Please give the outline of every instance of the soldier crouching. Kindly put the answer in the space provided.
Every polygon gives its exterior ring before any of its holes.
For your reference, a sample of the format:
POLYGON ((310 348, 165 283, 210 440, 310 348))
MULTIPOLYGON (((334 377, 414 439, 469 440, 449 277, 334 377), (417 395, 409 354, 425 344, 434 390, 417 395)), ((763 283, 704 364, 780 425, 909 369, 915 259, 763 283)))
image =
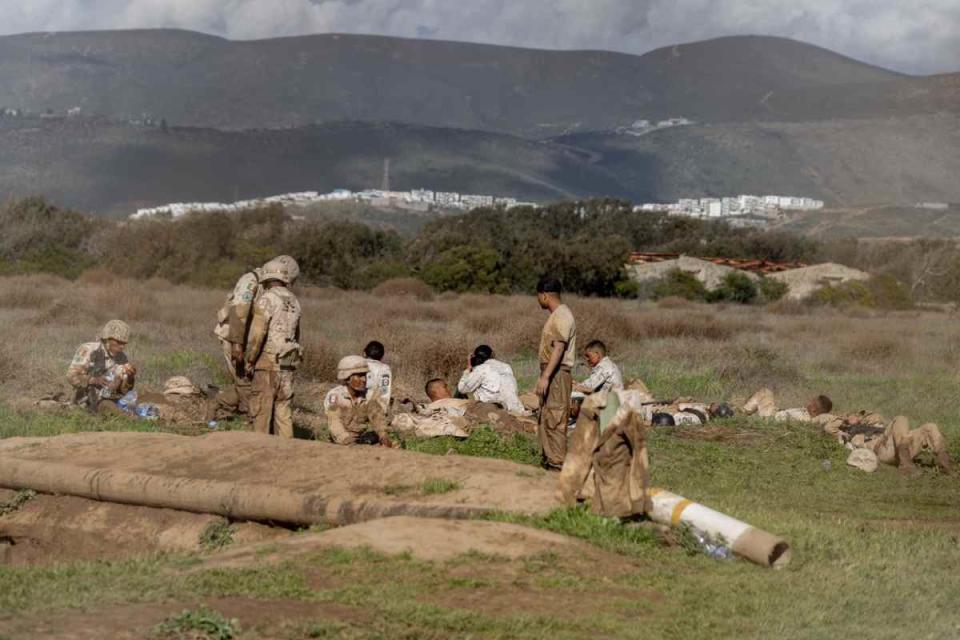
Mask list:
POLYGON ((78 349, 67 371, 67 379, 75 391, 73 401, 75 405, 85 407, 92 412, 97 412, 103 409, 116 409, 116 402, 133 389, 135 384, 136 368, 129 361, 124 349, 130 338, 130 328, 124 321, 112 320, 105 324, 99 335, 99 341, 82 344, 78 349))
POLYGON ((338 363, 337 374, 340 385, 330 390, 324 400, 325 413, 328 420, 331 442, 342 445, 375 444, 391 447, 392 443, 387 433, 387 425, 383 405, 375 399, 367 400, 367 375, 370 370, 366 360, 359 356, 347 356, 338 363))

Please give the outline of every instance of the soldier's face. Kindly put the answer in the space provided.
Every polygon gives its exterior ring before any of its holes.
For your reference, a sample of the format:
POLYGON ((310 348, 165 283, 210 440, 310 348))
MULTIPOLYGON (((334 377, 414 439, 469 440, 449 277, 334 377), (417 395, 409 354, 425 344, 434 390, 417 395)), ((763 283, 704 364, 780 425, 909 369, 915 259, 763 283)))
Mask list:
POLYGON ((351 375, 348 381, 348 386, 355 392, 362 394, 366 392, 366 374, 359 373, 351 375))
POLYGON ((592 351, 585 351, 584 356, 586 361, 589 366, 594 367, 602 360, 602 356, 598 352, 592 351))
POLYGON ((111 338, 106 340, 106 347, 109 354, 114 357, 122 353, 126 343, 124 343, 111 338))

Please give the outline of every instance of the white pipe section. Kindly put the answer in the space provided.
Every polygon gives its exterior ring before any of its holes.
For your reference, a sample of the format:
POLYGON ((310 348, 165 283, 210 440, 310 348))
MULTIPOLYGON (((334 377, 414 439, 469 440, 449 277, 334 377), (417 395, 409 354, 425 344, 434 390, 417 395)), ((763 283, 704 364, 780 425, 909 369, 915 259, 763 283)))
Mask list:
POLYGON ((789 544, 783 539, 683 497, 662 489, 649 489, 652 507, 648 515, 656 522, 673 527, 685 524, 713 538, 721 537, 735 554, 762 565, 779 569, 787 565, 790 561, 791 551, 789 544))

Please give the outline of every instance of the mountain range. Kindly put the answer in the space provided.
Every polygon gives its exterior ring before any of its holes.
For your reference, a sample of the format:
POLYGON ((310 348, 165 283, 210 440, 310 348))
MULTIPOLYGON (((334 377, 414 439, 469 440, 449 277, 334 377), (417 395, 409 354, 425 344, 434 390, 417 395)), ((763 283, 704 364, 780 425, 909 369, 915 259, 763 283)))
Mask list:
POLYGON ((918 78, 871 66, 818 47, 782 38, 742 36, 668 47, 639 56, 597 51, 550 51, 437 41, 336 34, 237 42, 187 31, 145 30, 0 36, 0 108, 26 115, 0 117, 0 196, 42 192, 65 204, 108 213, 123 213, 133 206, 194 199, 223 200, 297 190, 378 186, 384 158, 390 158, 392 183, 395 188, 424 187, 548 200, 576 196, 605 195, 650 200, 743 193, 779 193, 823 198, 832 204, 907 203, 922 200, 960 201, 960 73, 918 78), (668 118, 683 118, 681 126, 648 127, 668 118))

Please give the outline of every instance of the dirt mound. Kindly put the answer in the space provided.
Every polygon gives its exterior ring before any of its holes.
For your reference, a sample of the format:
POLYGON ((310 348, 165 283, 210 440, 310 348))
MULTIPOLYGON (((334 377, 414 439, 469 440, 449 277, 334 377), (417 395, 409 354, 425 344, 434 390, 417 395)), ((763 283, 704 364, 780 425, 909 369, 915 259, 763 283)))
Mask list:
POLYGON ((267 544, 255 544, 231 549, 206 562, 200 569, 245 566, 263 561, 270 562, 289 560, 292 555, 311 552, 321 548, 334 547, 359 548, 366 547, 385 554, 408 553, 419 560, 444 561, 471 552, 516 559, 583 545, 579 541, 554 533, 513 524, 487 521, 452 520, 398 516, 365 522, 312 534, 299 535, 267 544))
MULTIPOLYGON (((219 529, 235 544, 254 543, 289 535, 288 530, 251 523, 238 523, 231 525, 223 517, 172 510, 116 504, 68 496, 36 495, 12 512, 0 515, 0 540, 6 548, 0 564, 23 565, 82 559, 112 559, 160 551, 201 551, 205 535, 219 529)), ((7 499, 10 492, 0 491, 0 501, 7 499)))
POLYGON ((193 437, 154 433, 86 433, 47 438, 15 438, 0 442, 0 487, 58 493, 125 503, 217 514, 244 520, 268 520, 306 524, 321 522, 344 524, 393 515, 411 515, 465 518, 493 511, 541 515, 559 506, 554 497, 555 479, 543 471, 507 461, 451 455, 439 456, 372 447, 350 447, 235 432, 193 437))

